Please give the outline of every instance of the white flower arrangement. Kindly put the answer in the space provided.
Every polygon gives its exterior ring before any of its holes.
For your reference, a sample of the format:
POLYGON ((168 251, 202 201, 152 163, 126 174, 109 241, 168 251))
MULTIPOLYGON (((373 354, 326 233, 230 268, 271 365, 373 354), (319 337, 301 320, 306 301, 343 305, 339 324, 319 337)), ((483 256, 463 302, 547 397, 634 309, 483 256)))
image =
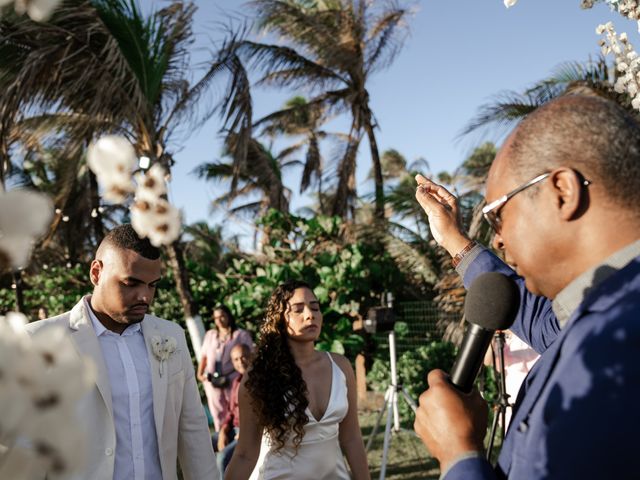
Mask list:
POLYGON ((53 216, 54 210, 53 204, 48 196, 34 191, 20 189, 4 192, 0 187, 0 267, 18 269, 26 266, 35 240, 46 233, 49 227, 49 222, 53 216))
POLYGON ((159 361, 160 365, 159 370, 160 377, 163 375, 164 364, 176 350, 177 343, 174 337, 169 337, 153 336, 151 339, 152 350, 155 356, 159 361))
POLYGON ((181 216, 179 210, 166 200, 168 174, 160 164, 154 164, 149 170, 134 172, 138 162, 134 148, 126 138, 111 135, 102 137, 91 145, 88 152, 88 163, 104 192, 104 198, 115 203, 124 203, 133 196, 133 202, 130 208, 131 214, 131 224, 140 237, 149 239, 154 246, 169 245, 179 237, 181 228, 181 216))
POLYGON ((22 327, 27 321, 23 314, 9 313, 6 318, 0 317, 0 408, 1 413, 0 420, 0 478, 31 478, 36 472, 47 471, 61 479, 72 477, 82 465, 84 454, 84 438, 78 422, 76 407, 78 402, 95 383, 95 368, 89 361, 79 362, 76 351, 62 327, 43 330, 30 336, 26 334, 22 327))
POLYGON ((136 152, 130 142, 123 137, 112 135, 107 135, 90 145, 87 154, 87 163, 96 176, 98 181, 103 188, 103 196, 106 200, 116 203, 123 203, 135 190, 132 176, 137 164, 136 152))
POLYGON ((628 93, 632 100, 631 104, 634 109, 640 110, 640 58, 629 41, 626 33, 622 32, 619 36, 614 29, 612 22, 608 22, 598 26, 596 33, 605 36, 600 42, 603 55, 612 54, 615 56, 616 71, 620 72, 613 89, 618 93, 628 93))

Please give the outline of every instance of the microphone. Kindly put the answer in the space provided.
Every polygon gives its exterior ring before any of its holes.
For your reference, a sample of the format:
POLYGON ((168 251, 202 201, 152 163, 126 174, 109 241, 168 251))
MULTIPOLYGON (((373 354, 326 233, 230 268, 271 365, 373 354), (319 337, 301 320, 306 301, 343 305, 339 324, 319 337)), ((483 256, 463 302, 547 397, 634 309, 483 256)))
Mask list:
POLYGON ((469 323, 457 357, 450 374, 452 384, 459 390, 465 393, 470 392, 481 367, 485 355, 495 331, 508 329, 512 324, 518 311, 520 302, 520 294, 516 283, 510 278, 500 273, 490 272, 478 276, 473 282, 467 292, 464 309, 464 315, 469 323))

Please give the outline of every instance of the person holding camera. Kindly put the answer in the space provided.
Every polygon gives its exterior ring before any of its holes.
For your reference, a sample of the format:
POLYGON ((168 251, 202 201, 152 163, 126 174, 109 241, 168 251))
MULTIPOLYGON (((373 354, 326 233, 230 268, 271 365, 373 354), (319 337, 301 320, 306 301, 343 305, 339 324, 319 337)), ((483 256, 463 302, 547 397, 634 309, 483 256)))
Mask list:
POLYGON ((213 419, 215 432, 219 431, 223 420, 227 415, 230 402, 232 381, 240 374, 234 369, 231 357, 231 351, 235 345, 244 344, 251 348, 253 347, 253 342, 249 332, 237 327, 235 319, 228 308, 224 305, 219 305, 213 311, 212 317, 216 328, 208 331, 205 335, 202 347, 202 353, 197 372, 197 377, 203 384, 210 412, 213 419))

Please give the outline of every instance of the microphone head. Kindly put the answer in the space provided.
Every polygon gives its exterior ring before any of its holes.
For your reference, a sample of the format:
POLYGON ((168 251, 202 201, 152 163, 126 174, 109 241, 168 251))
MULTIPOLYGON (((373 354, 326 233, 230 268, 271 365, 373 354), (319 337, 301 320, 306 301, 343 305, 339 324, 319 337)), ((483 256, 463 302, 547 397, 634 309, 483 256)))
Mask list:
POLYGON ((520 292, 514 280, 498 272, 488 272, 477 277, 473 282, 467 292, 465 301, 464 312, 467 321, 480 327, 491 331, 508 329, 512 324, 518 311, 520 303, 520 292))

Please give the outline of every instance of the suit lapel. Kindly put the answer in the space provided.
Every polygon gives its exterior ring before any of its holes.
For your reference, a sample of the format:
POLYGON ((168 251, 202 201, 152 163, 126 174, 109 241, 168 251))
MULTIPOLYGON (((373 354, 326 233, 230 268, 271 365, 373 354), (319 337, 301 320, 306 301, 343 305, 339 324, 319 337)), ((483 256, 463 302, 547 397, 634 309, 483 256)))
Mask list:
POLYGON ((168 364, 168 360, 164 362, 162 375, 160 375, 160 362, 153 352, 151 340, 154 336, 162 336, 163 332, 154 318, 147 315, 141 324, 151 371, 153 395, 153 402, 155 426, 159 445, 163 426, 165 406, 166 404, 167 381, 169 373, 168 364))
POLYGON ((80 300, 70 312, 69 325, 72 331, 71 337, 81 355, 88 357, 93 361, 97 371, 96 382, 97 387, 103 399, 111 418, 113 418, 112 401, 112 396, 110 388, 109 374, 105 364, 102 351, 94 330, 93 325, 85 308, 84 300, 80 300))

